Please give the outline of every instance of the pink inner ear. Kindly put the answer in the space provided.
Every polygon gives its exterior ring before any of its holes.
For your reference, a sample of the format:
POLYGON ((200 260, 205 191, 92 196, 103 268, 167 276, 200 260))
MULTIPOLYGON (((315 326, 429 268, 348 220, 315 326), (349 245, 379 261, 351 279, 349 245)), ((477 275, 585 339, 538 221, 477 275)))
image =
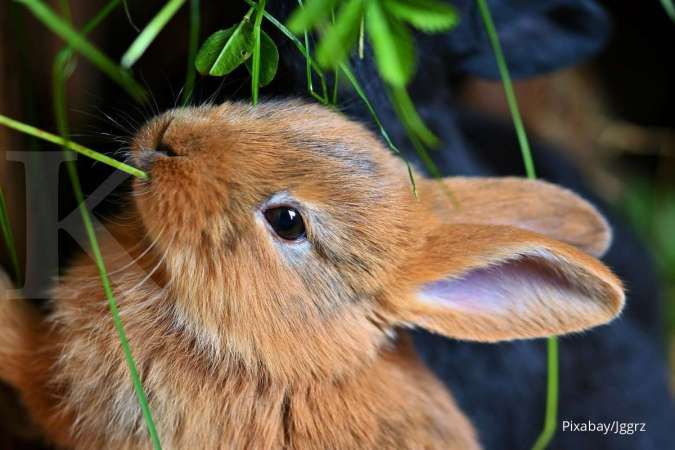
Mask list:
POLYGON ((555 259, 551 254, 539 253, 535 255, 521 255, 511 259, 503 260, 489 266, 469 270, 457 278, 449 278, 433 282, 423 286, 419 293, 420 301, 442 307, 470 312, 487 313, 517 313, 533 307, 533 303, 555 301, 559 300, 563 297, 572 297, 576 299, 583 297, 583 287, 576 283, 563 271, 564 263, 555 259))

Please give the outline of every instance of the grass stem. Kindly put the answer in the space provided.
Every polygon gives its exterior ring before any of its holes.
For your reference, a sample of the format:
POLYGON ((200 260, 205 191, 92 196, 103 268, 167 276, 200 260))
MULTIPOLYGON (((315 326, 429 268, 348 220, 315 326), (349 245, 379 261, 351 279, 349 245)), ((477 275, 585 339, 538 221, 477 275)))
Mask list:
MULTIPOLYGON (((502 81, 507 103, 512 117, 524 163, 527 177, 531 179, 537 178, 527 134, 519 110, 517 100, 512 84, 510 75, 495 26, 486 0, 477 0, 478 7, 491 45, 494 52, 498 68, 502 81)), ((543 450, 547 448, 554 437, 557 425, 559 386, 559 351, 557 337, 552 336, 547 339, 547 393, 544 426, 534 445, 532 450, 543 450)))
POLYGON ((532 450, 543 450, 547 448, 555 434, 557 426, 557 421, 559 373, 559 355, 558 340, 554 337, 547 338, 547 356, 548 376, 545 423, 542 431, 533 446, 532 450))
POLYGON ((251 92, 252 94, 252 104, 255 106, 258 102, 260 83, 261 45, 261 28, 263 16, 265 10, 266 0, 259 0, 256 9, 253 28, 254 36, 254 42, 252 56, 251 92))
POLYGON ((486 0, 477 0, 478 5, 490 43, 494 52, 506 99, 513 121, 525 166, 527 177, 532 179, 536 178, 536 174, 532 157, 529 143, 518 106, 517 99, 513 87, 510 75, 495 26, 488 6, 486 0))
POLYGON ((64 138, 50 133, 0 114, 0 124, 16 130, 23 133, 46 141, 57 145, 64 146, 71 150, 95 160, 142 179, 147 179, 147 174, 141 170, 131 166, 69 140, 64 140, 64 138))
MULTIPOLYGON (((329 99, 326 81, 323 72, 311 55, 299 39, 284 25, 280 22, 272 15, 265 10, 264 15, 265 19, 269 21, 273 25, 293 43, 301 54, 305 57, 318 77, 322 88, 323 96, 311 90, 310 94, 323 104, 327 104, 329 99)), ((255 6, 257 4, 251 0, 245 0, 248 5, 255 6)))
POLYGON ((200 0, 190 0, 190 24, 188 50, 187 66, 185 82, 184 88, 182 94, 182 104, 185 106, 189 104, 192 98, 196 76, 195 60, 199 45, 200 25, 200 0))
POLYGON ((354 90, 361 99, 366 107, 379 130, 380 134, 391 151, 403 159, 406 165, 412 188, 413 195, 417 198, 417 189, 411 165, 392 141, 381 121, 372 104, 369 100, 364 90, 351 69, 346 63, 340 63, 339 67, 342 72, 350 83, 354 90))
POLYGON ((95 262, 113 321, 133 384, 152 445, 154 450, 161 450, 161 445, 146 395, 143 389, 141 380, 125 331, 104 261, 96 236, 93 224, 85 203, 74 161, 66 161, 67 169, 80 211, 81 215, 94 257, 95 262))
MULTIPOLYGON (((151 442, 154 450, 161 450, 161 445, 148 402, 119 312, 118 305, 112 290, 111 284, 89 211, 87 209, 75 162, 66 158, 66 165, 68 174, 94 257, 95 262, 113 321, 132 382, 151 442)), ((53 103, 54 113, 64 153, 71 152, 70 147, 66 144, 70 143, 65 91, 67 76, 66 69, 69 63, 69 55, 61 52, 54 60, 52 70, 53 103)))

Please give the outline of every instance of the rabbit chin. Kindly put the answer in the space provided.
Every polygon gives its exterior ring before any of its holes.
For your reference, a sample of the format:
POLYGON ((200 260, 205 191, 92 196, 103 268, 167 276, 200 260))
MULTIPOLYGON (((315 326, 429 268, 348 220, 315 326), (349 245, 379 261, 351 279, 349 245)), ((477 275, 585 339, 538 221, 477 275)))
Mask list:
POLYGON ((322 324, 320 328, 307 324, 287 327, 283 332, 278 328, 273 331, 268 327, 260 324, 248 327, 236 326, 213 327, 194 317, 193 313, 179 305, 175 309, 176 325, 185 331, 194 343, 198 353, 205 355, 209 365, 219 372, 237 373, 252 379, 264 379, 276 384, 290 384, 303 383, 309 380, 336 380, 345 379, 363 370, 377 360, 382 351, 390 350, 395 347, 398 336, 393 328, 386 326, 377 326, 368 318, 344 314, 322 324))

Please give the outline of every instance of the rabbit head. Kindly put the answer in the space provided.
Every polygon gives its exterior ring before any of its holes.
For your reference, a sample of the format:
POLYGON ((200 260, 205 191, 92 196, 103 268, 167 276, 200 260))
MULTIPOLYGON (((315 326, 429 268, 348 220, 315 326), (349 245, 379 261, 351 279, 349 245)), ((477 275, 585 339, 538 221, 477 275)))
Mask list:
POLYGON ((536 337, 581 330, 609 321, 620 312, 624 299, 621 283, 603 264, 585 252, 600 255, 610 242, 608 225, 592 206, 570 192, 546 183, 516 179, 465 179, 427 180, 415 173, 418 195, 414 196, 406 167, 363 127, 326 108, 299 102, 270 102, 253 107, 238 103, 172 110, 152 120, 137 134, 133 146, 134 161, 149 172, 149 180, 135 180, 135 200, 145 231, 158 242, 166 273, 165 286, 183 325, 214 358, 225 358, 278 379, 337 376, 367 364, 400 326, 419 326, 452 337, 483 341, 536 337))

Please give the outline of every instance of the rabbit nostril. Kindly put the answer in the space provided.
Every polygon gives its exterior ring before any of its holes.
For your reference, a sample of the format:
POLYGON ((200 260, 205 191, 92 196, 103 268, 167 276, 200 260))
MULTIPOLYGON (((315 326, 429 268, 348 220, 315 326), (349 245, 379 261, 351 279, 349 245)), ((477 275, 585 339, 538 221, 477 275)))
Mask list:
POLYGON ((170 144, 166 142, 165 137, 166 133, 174 118, 170 117, 162 126, 156 139, 155 151, 160 154, 167 157, 173 157, 178 156, 174 149, 170 144))
POLYGON ((157 145, 155 149, 156 152, 168 157, 173 157, 178 156, 178 155, 171 146, 171 145, 163 141, 160 141, 157 145))

